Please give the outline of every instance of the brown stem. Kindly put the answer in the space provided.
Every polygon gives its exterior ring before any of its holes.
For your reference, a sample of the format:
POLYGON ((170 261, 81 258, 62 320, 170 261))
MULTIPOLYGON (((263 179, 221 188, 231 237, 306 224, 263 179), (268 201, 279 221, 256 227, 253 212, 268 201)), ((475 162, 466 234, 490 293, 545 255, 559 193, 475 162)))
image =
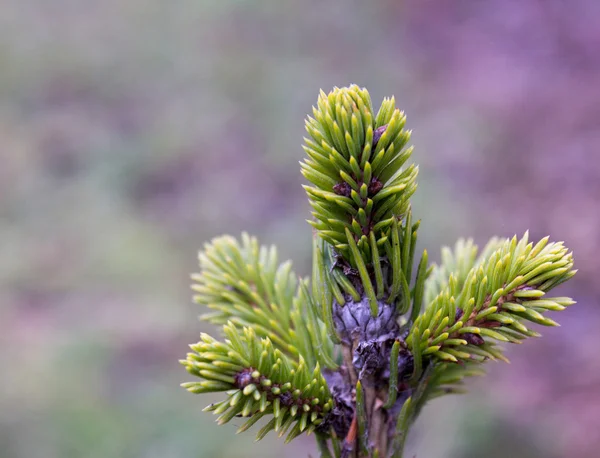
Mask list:
POLYGON ((349 346, 344 345, 342 348, 343 358, 346 367, 350 385, 355 387, 358 380, 358 378, 352 361, 353 357, 353 348, 349 346))
POLYGON ((358 436, 358 426, 356 413, 353 417, 349 430, 344 442, 345 442, 344 448, 351 451, 351 452, 354 457, 359 458, 359 446, 357 438, 358 436))
MULTIPOLYGON (((356 371, 353 364, 353 350, 354 344, 350 346, 346 345, 342 345, 342 352, 345 368, 346 366, 346 373, 350 386, 355 387, 358 379, 356 371)), ((358 439, 358 427, 356 413, 355 413, 352 420, 349 431, 345 439, 345 443, 352 451, 352 456, 359 458, 359 452, 360 446, 358 439)))
MULTIPOLYGON (((383 458, 387 457, 388 441, 388 416, 386 412, 383 408, 387 394, 387 390, 381 390, 378 392, 373 386, 363 385, 366 422, 368 429, 368 438, 369 444, 360 444, 365 438, 359 437, 358 432, 358 427, 356 413, 354 416, 348 433, 345 439, 346 446, 352 449, 353 456, 357 458, 369 458, 369 455, 362 455, 360 451, 365 449, 370 450, 375 449, 379 451, 379 456, 383 458)), ((352 386, 356 386, 358 379, 358 375, 355 369, 352 361, 354 348, 356 343, 351 346, 346 344, 342 348, 342 353, 348 381, 352 386)))
POLYGON ((370 418, 370 439, 371 441, 379 452, 379 457, 387 457, 387 449, 388 429, 386 421, 386 414, 383 408, 384 403, 382 399, 378 398, 375 398, 373 409, 370 418))

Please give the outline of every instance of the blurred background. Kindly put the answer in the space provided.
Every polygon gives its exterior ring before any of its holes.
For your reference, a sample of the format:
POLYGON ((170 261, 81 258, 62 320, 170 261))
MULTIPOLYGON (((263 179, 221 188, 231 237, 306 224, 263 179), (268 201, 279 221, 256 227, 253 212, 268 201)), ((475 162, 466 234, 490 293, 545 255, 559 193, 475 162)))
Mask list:
POLYGON ((310 227, 304 221, 309 213, 299 168, 304 118, 316 101, 318 90, 355 83, 368 88, 377 107, 384 96, 393 94, 407 114, 421 171, 413 206, 422 222, 419 243, 439 260, 439 246, 469 235, 482 245, 490 235, 512 236, 530 229, 535 240, 548 234, 572 247, 580 273, 557 293, 576 297, 578 304, 557 316, 563 327, 544 330, 545 337, 508 350, 512 365, 489 364, 489 376, 470 382, 470 394, 431 402, 411 434, 408 455, 424 458, 525 458, 596 457, 600 455, 600 332, 599 285, 600 203, 600 2, 593 0, 385 1, 286 1, 34 0, 2 0, 0 4, 0 452, 1 458, 138 457, 302 457, 315 452, 311 438, 298 439, 288 448, 272 435, 257 445, 251 432, 234 437, 235 425, 218 427, 210 414, 200 412, 210 399, 191 395, 177 385, 189 378, 177 361, 208 327, 195 319, 201 308, 191 303, 187 275, 196 269, 196 251, 213 236, 246 230, 279 247, 282 259, 293 258, 298 274, 309 274, 310 227))

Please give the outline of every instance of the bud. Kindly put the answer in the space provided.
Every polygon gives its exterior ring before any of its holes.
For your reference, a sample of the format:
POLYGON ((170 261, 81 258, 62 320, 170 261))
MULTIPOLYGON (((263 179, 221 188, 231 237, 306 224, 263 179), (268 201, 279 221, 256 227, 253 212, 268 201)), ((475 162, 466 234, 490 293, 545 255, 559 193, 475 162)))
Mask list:
POLYGON ((333 303, 333 319, 336 332, 342 342, 346 345, 351 345, 355 342, 366 342, 375 339, 383 340, 394 339, 399 335, 399 327, 396 319, 397 317, 395 304, 390 305, 382 301, 378 301, 378 312, 376 316, 372 316, 368 298, 362 297, 360 301, 346 301, 345 305, 341 306, 335 300, 333 303))

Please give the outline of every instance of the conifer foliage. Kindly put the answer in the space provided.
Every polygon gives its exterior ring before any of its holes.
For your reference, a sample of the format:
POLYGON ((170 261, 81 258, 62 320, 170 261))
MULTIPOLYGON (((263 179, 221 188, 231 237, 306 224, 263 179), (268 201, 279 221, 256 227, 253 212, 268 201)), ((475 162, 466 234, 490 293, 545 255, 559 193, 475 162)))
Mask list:
POLYGON ((395 107, 395 98, 385 99, 375 113, 368 91, 355 85, 319 94, 317 105, 306 121, 305 157, 300 170, 310 184, 304 186, 313 210, 309 223, 314 229, 312 279, 297 278, 288 262, 278 264, 275 247, 260 246, 257 240, 243 233, 240 241, 227 235, 212 240, 199 255, 200 273, 192 275, 195 301, 208 310, 201 318, 222 328, 221 339, 202 334, 182 363, 195 379, 181 385, 192 393, 222 392, 223 399, 205 408, 215 414, 219 424, 243 417, 242 432, 259 422, 258 439, 273 430, 288 441, 303 433, 315 433, 322 457, 402 457, 409 428, 426 402, 448 393, 461 393, 464 378, 483 374, 483 363, 489 360, 505 360, 501 346, 541 335, 531 325, 557 326, 547 312, 561 311, 575 302, 567 297, 548 296, 548 292, 574 275, 572 255, 562 243, 550 242, 547 237, 533 244, 527 236, 491 240, 480 253, 472 240, 459 240, 453 249, 443 248, 441 265, 429 265, 426 251, 415 257, 419 221, 413 221, 410 200, 417 186, 418 167, 410 161, 413 151, 404 113, 395 107))

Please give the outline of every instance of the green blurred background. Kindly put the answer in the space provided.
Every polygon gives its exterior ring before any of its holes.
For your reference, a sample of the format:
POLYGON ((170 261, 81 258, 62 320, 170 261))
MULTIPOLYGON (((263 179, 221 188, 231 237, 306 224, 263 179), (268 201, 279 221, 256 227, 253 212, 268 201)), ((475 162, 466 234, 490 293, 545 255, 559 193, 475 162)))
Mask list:
POLYGON ((421 173, 413 207, 423 221, 420 242, 437 260, 440 244, 451 244, 459 236, 472 236, 481 244, 492 234, 508 236, 530 229, 535 239, 549 234, 573 247, 579 274, 560 294, 574 296, 580 303, 558 316, 563 328, 546 330, 543 338, 509 350, 512 365, 489 364, 489 376, 470 382, 470 395, 431 402, 411 435, 408 455, 429 458, 511 457, 522 458, 597 457, 600 453, 600 383, 598 285, 600 230, 600 85, 600 5, 596 0, 382 1, 318 1, 2 0, 0 12, 0 458, 137 457, 245 457, 316 456, 311 438, 301 438, 286 447, 273 435, 255 445, 251 433, 234 437, 235 425, 218 428, 210 414, 200 412, 210 399, 191 395, 177 386, 188 377, 178 361, 207 326, 195 320, 201 308, 191 303, 187 275, 196 269, 196 251, 213 236, 246 230, 279 247, 282 259, 292 258, 299 274, 309 274, 310 227, 304 221, 309 212, 299 170, 304 120, 320 90, 355 83, 369 88, 376 104, 392 93, 406 112, 421 173))

